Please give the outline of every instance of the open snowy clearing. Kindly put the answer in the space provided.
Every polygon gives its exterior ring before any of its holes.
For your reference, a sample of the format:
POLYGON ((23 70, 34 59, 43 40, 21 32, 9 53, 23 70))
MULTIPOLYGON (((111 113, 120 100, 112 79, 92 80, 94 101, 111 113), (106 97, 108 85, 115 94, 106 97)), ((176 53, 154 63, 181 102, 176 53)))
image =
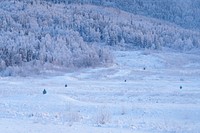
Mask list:
POLYGON ((200 59, 199 55, 193 54, 188 54, 172 52, 138 51, 120 51, 114 52, 116 65, 106 68, 90 68, 59 76, 17 77, 4 77, 0 79, 0 132, 5 133, 54 133, 81 132, 118 133, 179 133, 198 133, 200 129, 200 59), (46 88, 47 94, 43 96, 42 92, 46 88))

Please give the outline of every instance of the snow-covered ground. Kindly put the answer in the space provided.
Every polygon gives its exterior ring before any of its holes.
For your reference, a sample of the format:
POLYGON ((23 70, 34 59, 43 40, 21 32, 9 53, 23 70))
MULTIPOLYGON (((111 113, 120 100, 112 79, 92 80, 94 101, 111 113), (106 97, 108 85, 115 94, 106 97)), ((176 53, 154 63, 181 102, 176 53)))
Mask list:
POLYGON ((200 56, 197 54, 189 54, 173 52, 139 51, 119 51, 114 53, 116 65, 106 68, 93 68, 83 69, 75 72, 63 74, 62 76, 46 76, 22 77, 4 77, 0 78, 0 133, 65 133, 69 132, 80 133, 138 133, 198 133, 200 130, 200 56), (42 92, 46 88, 47 94, 43 96, 42 92))

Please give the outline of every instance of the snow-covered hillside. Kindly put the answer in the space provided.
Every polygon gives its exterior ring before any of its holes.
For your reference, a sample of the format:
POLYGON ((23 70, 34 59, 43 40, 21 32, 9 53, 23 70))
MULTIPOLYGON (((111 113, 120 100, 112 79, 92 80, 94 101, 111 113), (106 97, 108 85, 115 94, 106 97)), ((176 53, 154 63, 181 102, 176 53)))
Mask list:
POLYGON ((103 66, 112 63, 112 57, 108 49, 95 45, 86 43, 77 31, 69 27, 73 25, 72 19, 74 18, 65 13, 65 8, 61 5, 50 7, 47 3, 43 4, 37 3, 26 3, 19 1, 9 1, 0 1, 0 17, 1 15, 0 24, 0 65, 1 75, 6 75, 6 76, 22 74, 26 71, 30 74, 31 71, 35 71, 32 73, 38 73, 42 70, 51 69, 60 69, 57 67, 64 67, 69 69, 74 68, 99 66, 103 66))
POLYGON ((51 68, 55 66, 63 66, 68 68, 79 67, 97 66, 112 63, 112 56, 107 49, 100 47, 100 44, 111 46, 115 48, 120 47, 124 49, 139 49, 143 48, 154 49, 161 49, 164 47, 175 49, 179 51, 187 51, 193 49, 199 48, 200 44, 200 33, 190 30, 186 30, 176 25, 159 20, 131 14, 117 9, 107 7, 87 5, 62 4, 54 4, 50 2, 40 1, 28 1, 6 0, 0 2, 1 27, 0 32, 0 70, 3 71, 2 75, 17 75, 25 70, 30 70, 34 69, 39 72, 41 68, 51 68), (26 66, 26 69, 22 69, 26 66))
POLYGON ((200 30, 200 13, 199 15, 200 9, 200 1, 198 0, 47 0, 45 1, 50 1, 56 3, 64 3, 68 4, 72 3, 91 4, 104 6, 113 7, 126 11, 136 14, 160 19, 174 23, 175 23, 186 28, 190 28, 198 30, 200 30))
POLYGON ((116 65, 108 68, 84 69, 72 73, 68 73, 62 76, 38 76, 25 78, 21 77, 5 77, 0 79, 0 131, 4 133, 67 133, 89 133, 142 133, 198 133, 200 130, 200 99, 199 95, 200 79, 200 59, 199 55, 193 54, 186 54, 174 52, 138 51, 116 51, 114 54, 116 58, 116 65), (47 92, 45 96, 42 93, 45 88, 47 92))

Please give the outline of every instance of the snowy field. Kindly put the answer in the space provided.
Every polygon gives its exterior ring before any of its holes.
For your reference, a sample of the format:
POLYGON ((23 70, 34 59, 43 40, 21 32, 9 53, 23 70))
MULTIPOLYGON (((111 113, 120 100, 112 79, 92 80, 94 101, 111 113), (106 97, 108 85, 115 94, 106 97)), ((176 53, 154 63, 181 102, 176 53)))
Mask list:
POLYGON ((137 51, 127 52, 119 51, 114 53, 116 65, 106 68, 93 68, 84 69, 71 73, 67 73, 61 76, 46 76, 22 77, 4 77, 0 78, 0 132, 3 133, 92 133, 200 133, 200 56, 196 54, 188 54, 173 52, 137 51), (42 92, 46 88, 47 94, 43 96, 42 92))

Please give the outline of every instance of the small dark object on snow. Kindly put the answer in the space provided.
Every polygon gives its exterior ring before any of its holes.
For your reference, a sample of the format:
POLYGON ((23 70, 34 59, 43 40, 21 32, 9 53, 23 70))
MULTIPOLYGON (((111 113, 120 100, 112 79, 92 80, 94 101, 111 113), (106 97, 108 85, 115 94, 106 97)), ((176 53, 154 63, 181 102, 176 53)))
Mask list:
POLYGON ((182 86, 180 86, 180 89, 182 89, 182 86))
POLYGON ((65 84, 65 87, 67 87, 67 84, 65 84))
POLYGON ((127 80, 124 80, 124 82, 127 82, 127 80))
POLYGON ((144 70, 146 70, 145 66, 143 69, 144 70))
POLYGON ((44 94, 48 93, 47 92, 44 88, 43 93, 44 94))

